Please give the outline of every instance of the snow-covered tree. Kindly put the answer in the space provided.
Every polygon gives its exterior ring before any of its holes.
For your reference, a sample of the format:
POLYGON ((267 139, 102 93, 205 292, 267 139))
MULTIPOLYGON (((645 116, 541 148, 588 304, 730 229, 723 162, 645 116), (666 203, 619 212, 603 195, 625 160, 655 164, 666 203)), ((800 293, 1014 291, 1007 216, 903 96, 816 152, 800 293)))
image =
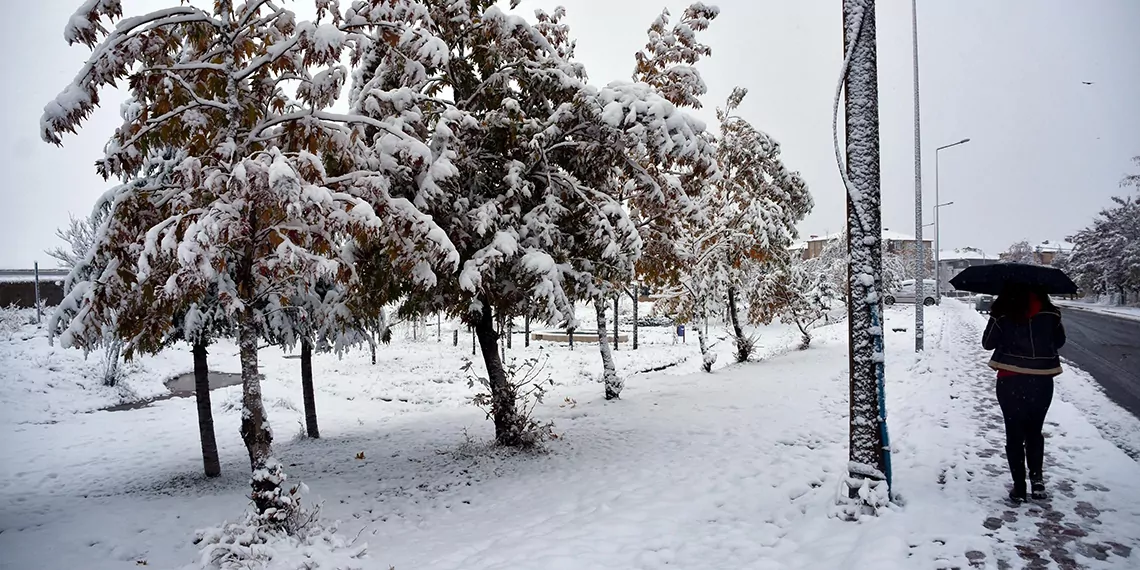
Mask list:
POLYGON ((1026 241, 1022 240, 1011 245, 1001 256, 1004 261, 1014 263, 1034 264, 1036 260, 1033 247, 1026 241))
POLYGON ((736 358, 738 362, 747 361, 753 349, 754 340, 746 337, 743 331, 740 305, 746 302, 764 302, 751 297, 742 300, 741 292, 756 292, 753 287, 745 287, 750 275, 766 273, 779 263, 786 263, 790 247, 797 236, 796 225, 812 210, 813 202, 806 185, 798 173, 788 170, 781 159, 779 143, 734 113, 748 91, 738 87, 730 96, 725 107, 716 112, 721 125, 717 143, 717 158, 722 176, 713 183, 713 201, 711 216, 725 231, 719 238, 723 245, 716 256, 722 265, 715 275, 723 279, 729 318, 736 344, 736 358))
MULTIPOLYGON (((814 278, 820 278, 827 290, 833 292, 833 298, 839 302, 847 303, 846 284, 848 276, 847 261, 847 233, 843 232, 836 238, 827 242, 816 257, 804 261, 803 270, 814 278)), ((889 251, 886 247, 886 240, 882 240, 882 285, 885 291, 897 290, 903 280, 913 278, 913 257, 889 251)))
POLYGON ((784 324, 795 324, 801 334, 800 350, 807 350, 812 340, 811 332, 831 307, 834 293, 830 288, 825 275, 809 273, 802 261, 793 261, 788 263, 779 264, 766 273, 757 294, 758 301, 750 305, 750 317, 754 322, 768 324, 778 317, 784 324))
POLYGON ((310 283, 299 283, 293 295, 284 300, 289 304, 276 308, 270 313, 269 322, 270 336, 285 349, 300 348, 300 366, 306 435, 311 438, 320 438, 317 418, 312 361, 314 351, 342 354, 351 347, 371 342, 377 336, 383 337, 387 324, 380 306, 365 306, 366 300, 351 299, 349 288, 326 279, 320 278, 310 283), (362 311, 368 311, 370 318, 362 311))
POLYGON ((57 237, 64 241, 65 245, 51 248, 45 252, 57 260, 60 267, 70 269, 83 259, 91 248, 96 238, 96 231, 101 222, 101 218, 105 213, 101 210, 97 210, 90 215, 85 217, 69 216, 69 225, 65 228, 59 228, 56 232, 57 237))
MULTIPOLYGON (((125 80, 130 97, 120 110, 123 120, 95 165, 102 176, 135 179, 163 149, 177 149, 177 160, 161 165, 170 170, 169 182, 150 184, 154 176, 120 186, 109 198, 109 219, 94 246, 95 270, 87 279, 74 279, 61 310, 60 332, 64 345, 92 346, 92 333, 108 323, 107 315, 118 314, 117 329, 130 350, 156 351, 171 337, 176 315, 186 314, 181 335, 198 339, 196 326, 215 321, 188 316, 213 293, 223 314, 233 322, 240 349, 243 384, 242 436, 248 450, 252 473, 253 500, 260 523, 287 530, 298 504, 271 449, 272 437, 261 396, 257 340, 268 335, 270 313, 288 304, 297 284, 323 278, 352 287, 355 243, 362 239, 388 239, 387 246, 427 265, 423 250, 434 252, 430 221, 405 202, 386 199, 384 172, 356 168, 353 120, 328 112, 348 74, 339 59, 350 38, 337 23, 298 22, 292 12, 262 0, 216 0, 208 10, 180 2, 144 15, 123 18, 119 0, 87 0, 69 21, 65 39, 92 47, 92 56, 62 93, 46 106, 41 121, 43 139, 60 145, 63 133, 74 132, 99 102, 99 90, 125 80)), ((376 120, 368 122, 397 133, 400 128, 376 120)), ((318 2, 318 17, 326 16, 326 2, 318 2)))
POLYGON ((884 291, 892 291, 897 290, 900 286, 902 281, 911 278, 914 272, 913 256, 909 259, 903 254, 888 251, 884 249, 882 255, 882 285, 884 291))
MULTIPOLYGON (((83 264, 96 239, 98 230, 106 214, 105 207, 98 207, 89 216, 83 217, 70 216, 69 225, 65 228, 57 229, 56 234, 66 244, 49 249, 45 253, 56 259, 61 267, 74 270, 77 265, 83 264)), ((102 344, 104 354, 102 362, 103 374, 103 385, 108 386, 115 386, 118 382, 123 344, 115 335, 113 318, 109 324, 103 327, 102 344)))
MULTIPOLYGON (((1112 197, 1113 205, 1101 211, 1091 225, 1068 239, 1075 246, 1072 254, 1063 260, 1063 268, 1070 272, 1076 282, 1086 291, 1108 296, 1117 296, 1121 302, 1128 302, 1129 293, 1135 294, 1140 292, 1140 196, 1112 197)), ((1121 182, 1122 187, 1134 186, 1140 191, 1140 175, 1128 175, 1121 182)), ((1133 159, 1140 166, 1140 156, 1133 159)))
MULTIPOLYGON (((350 100, 354 114, 376 120, 390 120, 401 125, 400 135, 414 138, 431 151, 422 154, 400 151, 414 167, 392 176, 390 191, 430 215, 457 250, 461 268, 456 275, 438 275, 433 290, 409 291, 403 302, 409 311, 429 314, 442 311, 461 317, 476 330, 487 370, 497 442, 504 445, 525 444, 523 425, 498 350, 497 316, 524 315, 529 307, 536 316, 574 328, 573 302, 605 296, 607 284, 627 281, 642 250, 638 231, 623 204, 623 192, 655 194, 662 203, 685 194, 680 185, 666 184, 666 172, 711 168, 711 148, 702 137, 700 123, 682 113, 647 84, 614 83, 600 89, 587 85, 582 65, 573 61, 573 45, 561 9, 549 14, 539 11, 533 24, 488 0, 464 2, 376 2, 345 12, 344 21, 351 24, 367 10, 387 10, 399 15, 399 24, 372 29, 350 100)), ((401 140, 391 133, 375 129, 365 140, 374 147, 389 148, 401 140)))
POLYGON ((804 261, 804 270, 827 285, 829 289, 837 293, 837 300, 843 303, 847 302, 846 290, 847 272, 847 243, 845 232, 839 238, 826 242, 818 255, 804 261))
MULTIPOLYGON (((674 288, 688 267, 681 255, 692 248, 677 244, 685 235, 688 227, 701 222, 704 209, 695 203, 717 174, 714 168, 682 163, 682 169, 665 169, 651 161, 636 166, 641 172, 658 180, 656 184, 634 184, 623 190, 623 198, 635 222, 642 241, 643 254, 637 263, 637 276, 648 286, 658 289, 674 288)), ((708 90, 696 66, 701 58, 712 54, 711 48, 697 40, 697 33, 706 30, 719 13, 719 8, 698 2, 687 7, 677 23, 670 27, 670 12, 664 9, 651 24, 647 32, 648 39, 643 49, 635 55, 634 81, 651 85, 677 108, 699 109, 703 106, 700 99, 708 90)), ((709 144, 715 143, 712 133, 707 133, 709 144)))
MULTIPOLYGON (((741 305, 766 302, 756 296, 756 286, 775 265, 786 262, 792 242, 796 235, 795 225, 811 210, 812 200, 802 179, 782 165, 779 144, 734 113, 747 92, 737 88, 717 114, 720 121, 720 133, 716 140, 719 173, 695 203, 701 216, 686 225, 674 242, 672 255, 684 270, 675 274, 671 289, 675 292, 667 303, 668 310, 693 318, 707 319, 709 313, 725 307, 736 345, 737 362, 747 361, 755 342, 744 333, 741 305)), ((698 337, 703 354, 708 355, 708 345, 699 326, 698 337)))

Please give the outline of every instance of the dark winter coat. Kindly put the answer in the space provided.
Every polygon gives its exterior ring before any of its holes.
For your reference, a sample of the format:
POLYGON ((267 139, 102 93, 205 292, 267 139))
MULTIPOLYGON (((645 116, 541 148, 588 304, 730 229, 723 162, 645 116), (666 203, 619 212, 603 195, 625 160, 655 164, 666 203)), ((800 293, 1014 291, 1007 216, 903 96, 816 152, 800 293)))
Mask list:
POLYGON ((1025 320, 1017 320, 1006 317, 991 317, 983 337, 983 348, 994 351, 989 366, 996 370, 1028 375, 1053 376, 1060 374, 1062 370, 1058 351, 1067 341, 1060 313, 1052 309, 1040 312, 1025 320))

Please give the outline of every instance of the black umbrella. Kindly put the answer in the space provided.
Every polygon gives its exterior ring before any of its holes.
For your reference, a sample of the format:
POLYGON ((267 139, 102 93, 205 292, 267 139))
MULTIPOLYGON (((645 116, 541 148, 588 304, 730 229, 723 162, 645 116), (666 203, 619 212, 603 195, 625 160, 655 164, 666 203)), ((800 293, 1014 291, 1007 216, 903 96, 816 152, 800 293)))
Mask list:
POLYGON ((1020 285, 1042 290, 1045 294, 1058 295, 1071 295, 1077 293, 1078 287, 1065 273, 1056 268, 1016 263, 997 263, 999 264, 972 266, 967 268, 949 281, 957 289, 976 293, 996 295, 1001 294, 1006 287, 1012 285, 1020 285))

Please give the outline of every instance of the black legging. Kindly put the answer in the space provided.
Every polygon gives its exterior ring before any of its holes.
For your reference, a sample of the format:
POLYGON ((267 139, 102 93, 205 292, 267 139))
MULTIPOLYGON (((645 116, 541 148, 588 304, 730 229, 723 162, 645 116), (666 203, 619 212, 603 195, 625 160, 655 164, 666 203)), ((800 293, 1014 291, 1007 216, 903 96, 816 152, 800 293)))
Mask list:
POLYGON ((1054 388, 1053 377, 1021 375, 1011 377, 999 378, 997 382, 997 396, 1003 415, 1006 432, 1006 453, 1014 483, 1024 485, 1026 478, 1026 463, 1028 463, 1028 474, 1031 481, 1042 480, 1044 441, 1042 429, 1047 412, 1050 406, 1054 388))

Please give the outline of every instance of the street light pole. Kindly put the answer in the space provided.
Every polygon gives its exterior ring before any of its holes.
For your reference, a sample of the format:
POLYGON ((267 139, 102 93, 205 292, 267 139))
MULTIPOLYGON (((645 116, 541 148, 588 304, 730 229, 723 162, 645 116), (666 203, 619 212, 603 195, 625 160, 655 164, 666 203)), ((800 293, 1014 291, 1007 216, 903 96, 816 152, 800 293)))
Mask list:
POLYGON ((943 150, 949 148, 970 142, 971 139, 967 138, 963 140, 936 148, 936 164, 935 209, 935 241, 934 245, 935 261, 935 296, 936 302, 940 304, 941 298, 941 278, 940 255, 941 244, 940 241, 940 233, 939 214, 938 210, 941 206, 939 200, 939 157, 938 153, 943 150))
POLYGON ((954 201, 943 203, 938 203, 934 206, 936 253, 935 282, 936 302, 940 304, 941 298, 941 273, 939 265, 940 261, 940 227, 938 223, 939 217, 940 209, 954 204, 954 201))
POLYGON ((917 0, 912 0, 912 24, 914 107, 915 204, 915 228, 917 253, 915 263, 915 285, 916 289, 915 300, 915 349, 918 353, 924 350, 924 303, 925 255, 923 237, 923 220, 921 173, 920 93, 919 84, 919 60, 917 14, 917 0))

